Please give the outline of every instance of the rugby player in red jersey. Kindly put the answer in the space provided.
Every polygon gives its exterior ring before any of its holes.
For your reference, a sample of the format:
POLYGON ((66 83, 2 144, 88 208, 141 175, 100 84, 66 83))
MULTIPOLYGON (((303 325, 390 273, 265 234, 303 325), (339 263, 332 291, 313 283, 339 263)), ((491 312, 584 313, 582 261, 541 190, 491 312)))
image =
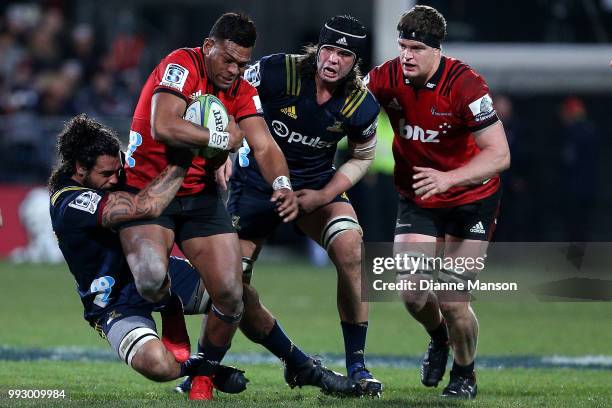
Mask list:
MULTIPOLYGON (((287 164, 281 151, 270 134, 262 115, 261 105, 256 89, 242 79, 241 75, 250 59, 256 36, 255 24, 246 16, 234 13, 225 13, 216 21, 202 47, 178 49, 166 56, 150 75, 143 88, 133 118, 126 161, 127 185, 136 190, 141 189, 166 166, 165 152, 167 147, 216 148, 220 153, 209 159, 195 157, 175 198, 160 217, 153 220, 128 223, 122 226, 120 233, 123 248, 140 294, 149 301, 167 300, 168 306, 163 317, 162 339, 179 361, 189 357, 189 342, 178 297, 171 294, 168 274, 168 256, 175 241, 202 276, 212 299, 211 308, 199 349, 210 366, 210 375, 226 353, 242 315, 242 269, 239 242, 230 218, 217 191, 214 171, 225 163, 229 151, 239 147, 245 134, 266 179, 273 187, 272 201, 278 203, 277 212, 287 222, 297 216, 297 202, 289 181, 287 164), (206 129, 183 119, 184 112, 191 99, 204 94, 213 94, 220 99, 232 117, 225 132, 206 129)), ((204 399, 212 399, 210 378, 203 376, 194 380, 191 393, 204 399)))
MULTIPOLYGON (((418 5, 402 15, 397 27, 399 34, 398 42, 400 55, 373 69, 367 77, 368 87, 388 114, 394 131, 393 153, 395 160, 394 181, 399 194, 398 216, 395 232, 395 242, 413 244, 413 248, 428 249, 428 256, 442 255, 446 258, 478 257, 483 255, 494 228, 501 195, 499 173, 509 167, 510 156, 504 129, 493 107, 487 84, 481 76, 461 61, 441 55, 441 43, 446 35, 446 21, 438 11, 431 7, 418 5)), ((402 294, 407 309, 425 328, 432 338, 421 368, 421 380, 425 386, 437 386, 444 374, 450 346, 453 351, 454 361, 449 383, 442 395, 447 397, 474 398, 477 392, 474 364, 478 330, 477 320, 469 302, 469 292, 462 291, 440 294, 426 289, 402 294)), ((467 281, 476 279, 476 268, 462 270, 446 268, 437 271, 439 281, 466 285, 467 281)), ((405 271, 409 279, 431 279, 432 270, 425 267, 419 270, 405 271)))

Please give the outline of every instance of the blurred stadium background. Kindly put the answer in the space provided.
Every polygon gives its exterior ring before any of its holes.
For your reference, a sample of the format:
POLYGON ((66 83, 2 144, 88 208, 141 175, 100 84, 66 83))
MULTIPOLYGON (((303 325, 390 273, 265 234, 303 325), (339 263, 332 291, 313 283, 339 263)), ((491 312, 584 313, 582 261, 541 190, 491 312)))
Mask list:
MULTIPOLYGON (((403 0, 256 1, 240 0, 117 0, 93 1, 78 0, 6 1, 0 2, 0 207, 5 225, 0 230, 0 349, 37 348, 70 346, 102 348, 106 347, 80 319, 81 311, 66 267, 54 243, 48 220, 48 199, 44 185, 54 163, 56 134, 70 117, 83 111, 117 130, 125 143, 140 88, 152 68, 170 49, 201 44, 214 20, 224 11, 243 11, 253 16, 259 35, 253 58, 276 52, 299 52, 302 45, 316 42, 321 24, 332 15, 348 13, 360 19, 370 30, 371 47, 362 64, 362 72, 396 55, 395 27, 400 14, 416 2, 403 0), (57 262, 35 266, 31 262, 57 262)), ((465 0, 419 2, 437 7, 447 18, 449 35, 443 51, 470 64, 487 78, 511 145, 513 167, 504 174, 504 194, 496 241, 612 241, 612 193, 608 161, 612 154, 612 131, 609 122, 612 104, 612 0, 535 0, 530 2, 465 0)), ((334 273, 326 264, 326 257, 288 227, 278 231, 263 254, 265 263, 257 266, 256 281, 272 310, 279 311, 289 331, 311 351, 326 353, 342 350, 333 299, 334 273), (290 303, 285 300, 293 285, 312 285, 312 298, 296 295, 290 303), (305 320, 313 323, 313 329, 303 330, 305 320)), ((612 304, 540 304, 527 306, 489 303, 480 310, 483 335, 480 352, 484 355, 600 355, 610 359, 612 304), (532 334, 533 326, 543 328, 532 334)), ((396 201, 391 181, 390 128, 381 120, 377 158, 366 178, 349 192, 364 229, 366 242, 391 241, 396 201)), ((425 340, 422 332, 396 304, 374 304, 369 353, 413 357, 422 352, 425 340)), ((37 368, 0 361, 0 391, 30 376, 37 368)), ((235 349, 241 352, 261 351, 240 338, 235 349)), ((415 368, 411 368, 409 393, 419 393, 415 368)), ((62 368, 42 365, 41 372, 62 368)), ((27 384, 46 385, 44 378, 27 384)), ((514 373, 525 380, 531 374, 514 373)), ((190 326, 197 331, 195 319, 190 326)))

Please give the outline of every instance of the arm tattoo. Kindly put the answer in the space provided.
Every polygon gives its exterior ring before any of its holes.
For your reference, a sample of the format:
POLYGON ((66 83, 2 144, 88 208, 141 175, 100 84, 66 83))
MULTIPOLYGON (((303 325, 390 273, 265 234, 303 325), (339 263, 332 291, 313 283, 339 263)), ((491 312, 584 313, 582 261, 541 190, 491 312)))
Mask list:
POLYGON ((171 201, 180 187, 186 173, 186 169, 178 166, 167 166, 157 177, 136 195, 126 192, 114 192, 109 194, 107 203, 103 210, 102 219, 102 227, 110 227, 118 223, 145 218, 153 218, 158 217, 171 201))

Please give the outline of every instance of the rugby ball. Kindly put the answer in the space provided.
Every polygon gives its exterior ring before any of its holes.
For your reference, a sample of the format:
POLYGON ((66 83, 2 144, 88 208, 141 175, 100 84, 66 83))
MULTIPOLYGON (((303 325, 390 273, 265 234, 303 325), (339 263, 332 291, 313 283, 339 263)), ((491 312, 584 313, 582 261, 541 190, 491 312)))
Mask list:
MULTIPOLYGON (((196 98, 187 107, 184 115, 184 119, 200 126, 205 127, 212 131, 225 131, 229 122, 228 114, 223 104, 215 95, 206 94, 196 98)), ((196 155, 209 159, 222 153, 228 153, 223 150, 210 147, 205 147, 197 149, 193 149, 196 155)))

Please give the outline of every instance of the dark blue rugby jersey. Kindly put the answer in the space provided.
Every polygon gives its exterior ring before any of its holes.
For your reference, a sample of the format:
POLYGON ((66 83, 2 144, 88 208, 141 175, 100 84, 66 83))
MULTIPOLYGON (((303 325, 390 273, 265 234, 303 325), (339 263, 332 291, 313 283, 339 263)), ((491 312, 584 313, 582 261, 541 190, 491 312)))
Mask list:
MULTIPOLYGON (((103 313, 105 308, 114 302, 121 296, 123 290, 134 281, 123 253, 120 242, 116 233, 100 225, 101 217, 108 195, 106 192, 85 188, 73 180, 67 178, 51 196, 50 210, 53 229, 57 237, 60 248, 77 284, 77 289, 85 310, 84 315, 86 320, 93 321, 103 313)), ((136 302, 145 300, 136 298, 136 302)))
MULTIPOLYGON (((264 57, 246 70, 245 77, 258 91, 264 112, 264 117, 273 136, 286 157, 294 187, 302 188, 330 177, 334 173, 333 162, 338 142, 345 136, 358 143, 365 142, 375 135, 379 106, 375 99, 365 87, 355 90, 348 96, 335 96, 320 106, 316 99, 316 86, 314 78, 302 78, 298 71, 297 63, 301 55, 276 54, 264 57)), ((241 166, 237 166, 237 177, 250 183, 267 185, 259 171, 252 152, 246 153, 243 148, 240 162, 241 166)))

